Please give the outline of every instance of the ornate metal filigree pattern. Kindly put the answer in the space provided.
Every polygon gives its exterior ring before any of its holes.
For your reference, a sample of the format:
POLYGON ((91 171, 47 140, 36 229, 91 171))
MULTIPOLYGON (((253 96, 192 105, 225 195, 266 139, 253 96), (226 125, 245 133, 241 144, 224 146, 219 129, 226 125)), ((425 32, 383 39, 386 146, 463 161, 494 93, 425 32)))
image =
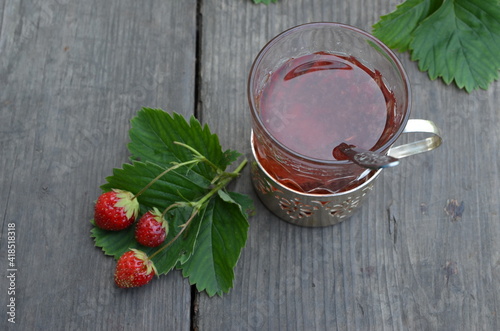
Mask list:
POLYGON ((272 181, 262 172, 257 163, 252 163, 252 171, 253 183, 256 190, 262 201, 281 218, 299 225, 312 226, 325 225, 338 223, 352 214, 361 204, 364 198, 373 188, 373 183, 347 194, 340 194, 321 197, 315 196, 299 195, 290 191, 285 190, 272 181))
POLYGON ((330 216, 335 217, 340 219, 344 218, 348 216, 354 212, 354 210, 358 208, 362 199, 368 192, 372 190, 373 185, 369 185, 361 190, 358 194, 346 197, 343 201, 339 203, 334 201, 324 204, 324 208, 326 209, 330 216))
POLYGON ((291 199, 287 199, 283 197, 276 196, 279 200, 279 204, 282 210, 286 212, 290 218, 295 220, 304 218, 311 217, 318 208, 315 206, 303 203, 300 199, 296 198, 291 199))
POLYGON ((259 172, 258 166, 254 161, 251 166, 251 170, 253 183, 256 190, 261 194, 267 194, 273 191, 272 184, 268 181, 262 176, 261 176, 259 172))

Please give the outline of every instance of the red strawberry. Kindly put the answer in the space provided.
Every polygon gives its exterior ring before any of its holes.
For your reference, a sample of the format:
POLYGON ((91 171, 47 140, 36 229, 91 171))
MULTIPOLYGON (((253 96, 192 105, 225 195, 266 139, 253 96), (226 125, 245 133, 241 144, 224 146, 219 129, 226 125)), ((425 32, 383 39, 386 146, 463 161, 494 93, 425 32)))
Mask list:
POLYGON ((132 193, 123 190, 113 189, 112 191, 104 193, 97 199, 95 206, 94 221, 97 226, 102 229, 115 231, 122 230, 133 224, 139 212, 139 203, 132 193))
POLYGON ((136 226, 135 233, 135 237, 138 242, 142 245, 149 247, 156 247, 163 243, 168 233, 168 223, 163 217, 161 213, 157 208, 153 208, 153 210, 149 211, 142 216, 138 222, 136 226))
POLYGON ((146 253, 135 249, 131 249, 122 255, 119 259, 115 270, 114 279, 115 282, 118 287, 123 288, 139 287, 149 283, 157 272, 153 262, 149 259, 146 253))

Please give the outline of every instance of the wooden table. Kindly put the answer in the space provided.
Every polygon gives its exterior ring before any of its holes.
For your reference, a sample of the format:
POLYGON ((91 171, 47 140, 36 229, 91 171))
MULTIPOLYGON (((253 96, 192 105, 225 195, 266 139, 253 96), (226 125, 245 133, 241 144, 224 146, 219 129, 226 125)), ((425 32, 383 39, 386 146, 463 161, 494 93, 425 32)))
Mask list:
POLYGON ((280 221, 262 206, 251 186, 248 166, 232 189, 253 196, 258 212, 251 220, 248 240, 235 271, 235 286, 228 295, 211 298, 195 291, 177 270, 141 289, 119 290, 111 280, 115 263, 94 246, 90 233, 93 204, 107 175, 129 159, 127 149, 129 121, 143 105, 195 116, 219 135, 223 146, 249 154, 250 120, 246 96, 246 79, 253 59, 266 42, 281 31, 298 24, 315 21, 337 21, 369 30, 381 15, 391 12, 401 1, 343 0, 283 0, 268 6, 254 4, 249 0, 133 0, 81 1, 70 0, 22 1, 0 1, 0 163, 1 267, 0 290, 2 313, 0 328, 16 330, 484 330, 500 330, 500 158, 500 85, 494 82, 489 89, 468 94, 439 80, 431 81, 406 54, 398 54, 406 68, 413 88, 413 117, 433 120, 443 131, 444 143, 438 150, 406 159, 400 166, 383 172, 365 206, 348 221, 328 228, 302 228, 280 221), (15 231, 15 279, 8 278, 8 230, 15 231), (15 299, 15 325, 7 321, 11 297, 15 299))

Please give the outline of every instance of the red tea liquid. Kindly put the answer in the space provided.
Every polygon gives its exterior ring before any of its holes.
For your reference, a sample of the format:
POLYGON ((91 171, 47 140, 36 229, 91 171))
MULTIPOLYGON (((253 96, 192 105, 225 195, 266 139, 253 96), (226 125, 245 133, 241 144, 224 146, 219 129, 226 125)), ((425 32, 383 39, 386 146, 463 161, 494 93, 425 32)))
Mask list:
MULTIPOLYGON (((394 130, 395 98, 383 83, 381 74, 366 67, 355 58, 341 55, 320 52, 289 60, 272 74, 260 97, 260 115, 265 126, 274 138, 293 151, 306 157, 320 160, 335 161, 332 150, 341 143, 345 143, 373 151, 385 143, 394 130)), ((285 169, 280 173, 280 164, 272 164, 273 159, 257 152, 261 164, 279 181, 283 178, 292 183, 301 181, 296 179, 285 169)), ((302 184, 293 189, 305 190, 302 184)))

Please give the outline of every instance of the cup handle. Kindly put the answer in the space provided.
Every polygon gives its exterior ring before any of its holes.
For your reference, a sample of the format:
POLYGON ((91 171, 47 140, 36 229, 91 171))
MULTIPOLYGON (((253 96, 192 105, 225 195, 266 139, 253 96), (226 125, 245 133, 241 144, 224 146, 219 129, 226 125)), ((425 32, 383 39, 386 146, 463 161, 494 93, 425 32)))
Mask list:
POLYGON ((432 135, 424 139, 391 148, 388 153, 391 157, 402 158, 412 155, 429 151, 434 149, 440 146, 442 142, 442 139, 440 130, 432 121, 420 119, 409 119, 403 132, 404 133, 428 133, 432 135))

